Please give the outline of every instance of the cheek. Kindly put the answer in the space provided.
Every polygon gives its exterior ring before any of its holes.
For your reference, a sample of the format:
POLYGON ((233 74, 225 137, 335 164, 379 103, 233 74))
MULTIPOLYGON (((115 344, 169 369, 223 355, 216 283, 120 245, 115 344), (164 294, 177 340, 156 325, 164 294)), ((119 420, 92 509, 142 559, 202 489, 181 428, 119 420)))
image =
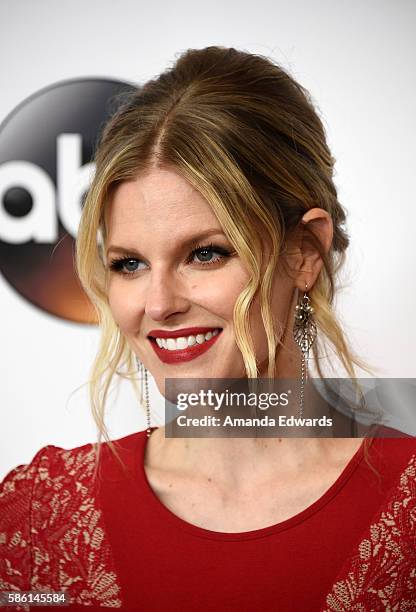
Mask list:
POLYGON ((192 301, 211 313, 232 324, 234 306, 238 296, 247 284, 247 275, 236 266, 232 269, 231 267, 222 274, 215 275, 209 280, 198 280, 198 282, 193 282, 191 288, 192 301))
POLYGON ((114 319, 122 332, 127 333, 136 331, 140 318, 140 314, 141 310, 139 302, 133 291, 128 286, 129 281, 120 282, 116 280, 110 283, 108 290, 108 301, 114 319))

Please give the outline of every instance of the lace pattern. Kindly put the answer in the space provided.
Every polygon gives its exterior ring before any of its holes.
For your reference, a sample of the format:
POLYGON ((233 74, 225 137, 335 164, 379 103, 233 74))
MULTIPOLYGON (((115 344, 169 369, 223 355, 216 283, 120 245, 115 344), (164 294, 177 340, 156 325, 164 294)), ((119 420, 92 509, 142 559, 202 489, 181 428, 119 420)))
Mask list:
POLYGON ((366 537, 362 539, 353 555, 341 573, 342 577, 335 582, 330 593, 326 596, 326 605, 322 608, 322 612, 364 611, 405 612, 416 610, 416 456, 413 456, 400 477, 400 482, 393 492, 388 502, 369 527, 366 537))
POLYGON ((91 486, 95 458, 93 446, 89 445, 73 450, 64 450, 49 445, 38 452, 31 464, 15 468, 5 479, 0 495, 0 516, 5 517, 0 524, 0 590, 47 590, 68 592, 71 604, 120 608, 121 604, 119 582, 114 566, 110 545, 106 538, 102 514, 91 486))
MULTIPOLYGON (((0 488, 0 590, 38 590, 67 591, 72 604, 118 608, 122 607, 121 589, 104 525, 102 513, 92 486, 95 455, 91 444, 72 450, 66 450, 51 446, 41 449, 30 464, 19 466, 9 473, 0 488)), ((413 456, 383 507, 375 517, 327 595, 320 612, 341 612, 345 611, 366 612, 407 612, 416 609, 416 457, 413 456)), ((12 610, 28 610, 27 605, 12 610)))

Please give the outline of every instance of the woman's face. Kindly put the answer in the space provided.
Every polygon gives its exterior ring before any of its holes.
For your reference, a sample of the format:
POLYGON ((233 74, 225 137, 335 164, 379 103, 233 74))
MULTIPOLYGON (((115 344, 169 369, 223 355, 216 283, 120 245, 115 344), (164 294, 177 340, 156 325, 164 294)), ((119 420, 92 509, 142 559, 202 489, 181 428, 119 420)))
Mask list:
MULTIPOLYGON (((115 321, 137 356, 154 377, 159 391, 164 394, 164 378, 238 378, 246 376, 243 359, 235 341, 233 310, 237 297, 249 281, 249 275, 223 231, 209 204, 188 182, 175 172, 167 169, 153 169, 147 174, 118 186, 106 212, 107 232, 107 264, 111 267, 108 294, 109 302, 115 321)), ((272 309, 282 329, 286 328, 288 315, 294 294, 294 282, 276 271, 272 309)), ((251 326, 256 357, 262 374, 266 372, 268 348, 260 312, 260 300, 256 299, 252 313, 251 326)))

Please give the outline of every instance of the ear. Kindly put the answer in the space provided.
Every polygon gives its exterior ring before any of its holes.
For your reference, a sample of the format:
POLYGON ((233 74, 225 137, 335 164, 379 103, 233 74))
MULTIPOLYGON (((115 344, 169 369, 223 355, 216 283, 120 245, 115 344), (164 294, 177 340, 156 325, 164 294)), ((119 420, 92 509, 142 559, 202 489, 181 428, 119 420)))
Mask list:
POLYGON ((323 265, 323 261, 319 252, 305 237, 305 226, 307 225, 321 243, 323 252, 328 253, 333 239, 333 224, 332 219, 328 212, 320 208, 314 208, 307 211, 302 218, 292 236, 288 239, 288 243, 286 251, 286 259, 294 276, 295 286, 301 290, 305 290, 306 283, 310 290, 315 282, 323 265))

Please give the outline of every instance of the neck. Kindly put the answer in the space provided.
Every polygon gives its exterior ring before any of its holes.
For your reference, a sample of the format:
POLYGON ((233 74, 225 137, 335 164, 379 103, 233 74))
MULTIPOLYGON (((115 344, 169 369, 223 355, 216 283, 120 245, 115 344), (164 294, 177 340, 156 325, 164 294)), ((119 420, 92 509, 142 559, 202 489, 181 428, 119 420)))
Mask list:
POLYGON ((224 491, 231 494, 254 489, 259 485, 279 479, 294 480, 325 471, 334 465, 344 467, 348 461, 360 446, 362 439, 346 438, 329 439, 309 438, 304 439, 294 438, 247 439, 229 438, 198 438, 184 439, 164 437, 164 427, 155 430, 149 440, 145 461, 148 468, 155 468, 165 473, 179 475, 191 481, 206 482, 215 482, 224 491))

